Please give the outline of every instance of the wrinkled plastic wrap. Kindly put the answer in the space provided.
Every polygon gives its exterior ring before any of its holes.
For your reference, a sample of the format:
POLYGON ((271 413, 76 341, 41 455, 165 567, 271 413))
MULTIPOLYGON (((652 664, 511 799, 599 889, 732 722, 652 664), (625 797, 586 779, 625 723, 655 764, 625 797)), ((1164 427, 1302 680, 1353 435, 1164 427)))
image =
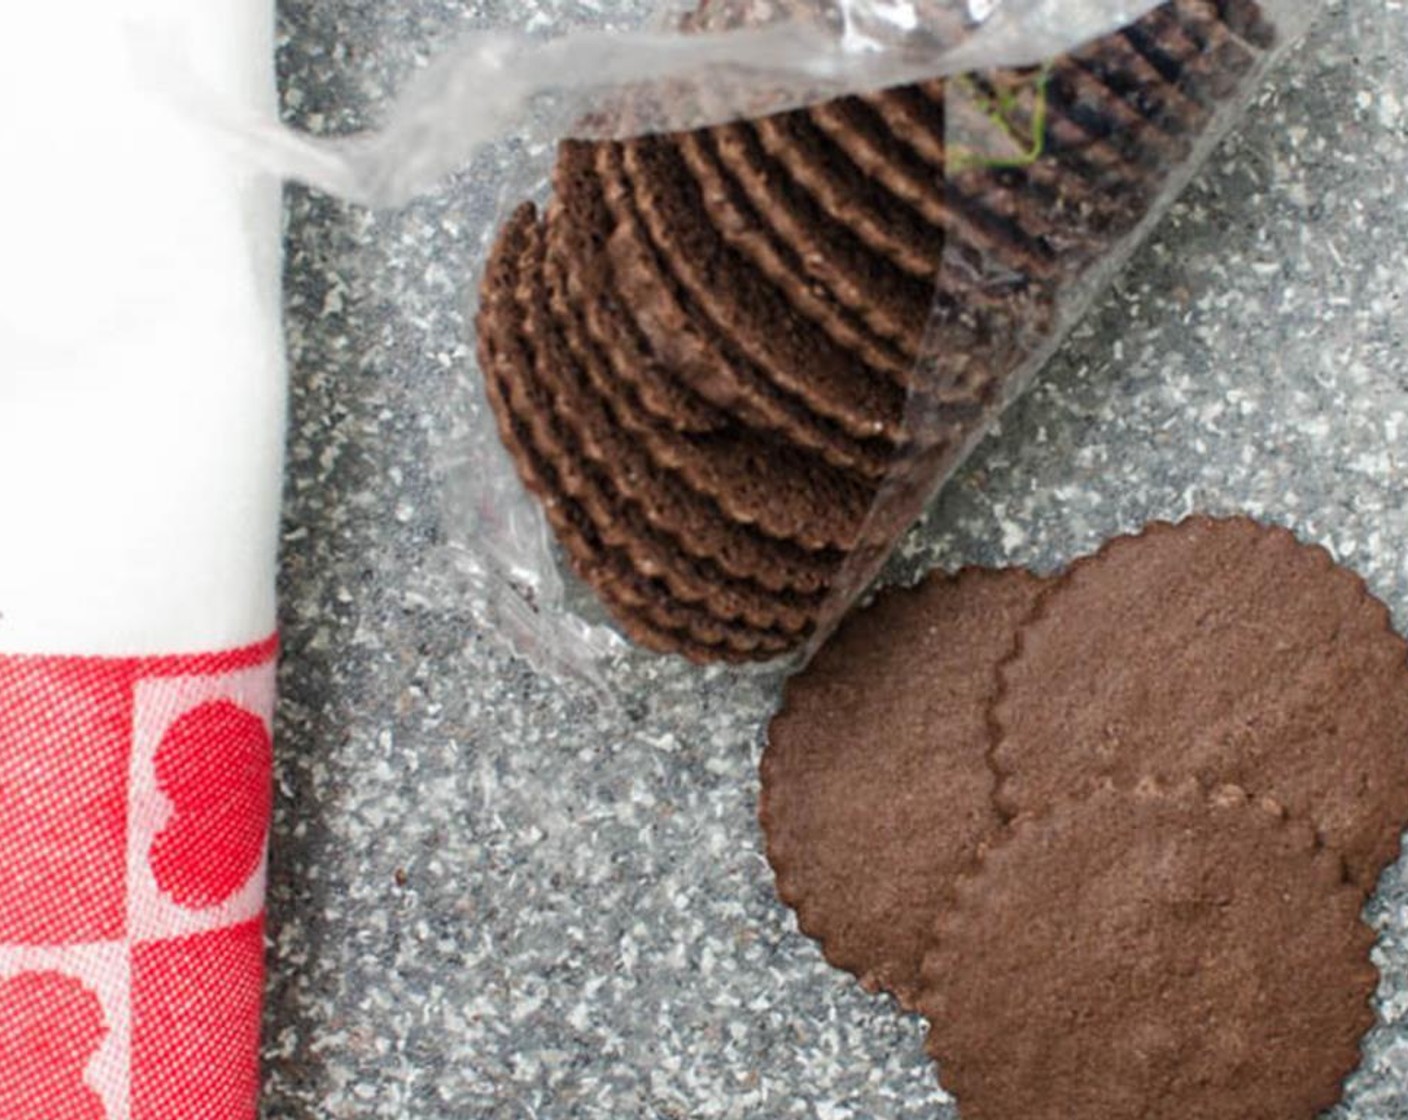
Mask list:
MULTIPOLYGON (((1247 105, 1276 56, 1302 34, 1315 6, 1286 0, 1172 0, 1161 7, 1143 0, 706 0, 664 5, 652 28, 631 34, 587 32, 547 39, 505 31, 471 36, 411 81, 384 127, 370 135, 324 142, 243 126, 280 170, 368 205, 398 205, 468 164, 482 145, 511 139, 523 150, 522 173, 502 198, 500 224, 485 232, 484 253, 524 199, 546 205, 557 139, 613 140, 756 120, 801 109, 858 170, 880 176, 894 206, 910 209, 915 229, 942 230, 946 246, 927 275, 892 229, 861 230, 869 246, 934 289, 933 310, 921 343, 890 371, 905 396, 889 461, 867 481, 873 498, 811 621, 778 646, 805 658, 875 577, 897 540, 1010 402, 1021 392, 1247 105), (880 117, 909 162, 897 173, 844 119, 852 111, 880 117), (939 107, 939 131, 916 119, 939 107), (892 101, 872 96, 902 88, 892 101)), ((448 519, 455 555, 489 627, 548 672, 595 678, 602 659, 621 649, 617 626, 569 571, 540 499, 527 493, 484 401, 478 371, 466 370, 467 408, 459 415, 461 456, 447 466, 448 519)), ((870 309, 853 305, 854 318, 870 320, 870 309)))

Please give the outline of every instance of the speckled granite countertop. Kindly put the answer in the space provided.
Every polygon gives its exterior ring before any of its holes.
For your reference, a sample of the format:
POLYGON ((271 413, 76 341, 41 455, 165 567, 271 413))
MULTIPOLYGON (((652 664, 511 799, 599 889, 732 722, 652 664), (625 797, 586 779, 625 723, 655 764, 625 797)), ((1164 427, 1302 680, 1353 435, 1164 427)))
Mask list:
MULTIPOLYGON (((830 969, 774 899, 754 817, 757 750, 779 685, 637 656, 615 671, 625 702, 615 710, 537 678, 482 637, 428 563, 443 532, 429 465, 439 454, 441 404, 466 362, 467 269, 512 153, 496 152, 439 195, 399 213, 371 215, 295 188, 288 193, 287 313, 294 382, 283 592, 285 642, 271 900, 272 978, 266 1028, 265 1117, 305 1120, 351 1117, 448 1118, 953 1117, 919 1045, 924 1028, 830 969)), ((1241 509, 1289 524, 1362 572, 1408 627, 1408 225, 1408 12, 1399 0, 1338 3, 1125 276, 906 542, 891 578, 964 562, 1019 562, 1049 568, 1151 518, 1241 509)), ((414 64, 470 26, 633 23, 640 0, 284 0, 280 60, 285 115, 313 131, 344 132, 372 121, 414 64)), ((1380 933, 1381 1020, 1339 1120, 1408 1117, 1408 870, 1388 872, 1368 914, 1380 933)))

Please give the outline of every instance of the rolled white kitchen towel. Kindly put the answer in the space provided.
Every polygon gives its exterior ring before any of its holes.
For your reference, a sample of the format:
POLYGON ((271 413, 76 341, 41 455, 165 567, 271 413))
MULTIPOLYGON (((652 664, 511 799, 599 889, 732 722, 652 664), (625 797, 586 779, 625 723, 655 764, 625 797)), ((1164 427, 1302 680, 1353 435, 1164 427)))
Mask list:
POLYGON ((271 0, 77 0, 16 6, 0 17, 0 126, 6 165, 0 180, 0 1115, 9 1120, 247 1118, 256 1112, 265 854, 271 795, 276 556, 286 388, 279 322, 279 182, 243 167, 141 60, 154 37, 179 50, 214 94, 248 111, 274 116, 273 13, 271 0))

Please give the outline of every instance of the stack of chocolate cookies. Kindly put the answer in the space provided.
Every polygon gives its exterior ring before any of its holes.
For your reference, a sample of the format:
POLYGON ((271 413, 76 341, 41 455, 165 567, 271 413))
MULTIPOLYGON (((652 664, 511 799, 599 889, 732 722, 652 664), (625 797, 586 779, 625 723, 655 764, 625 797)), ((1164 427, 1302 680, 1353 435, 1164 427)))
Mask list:
POLYGON ((1310 1120, 1335 1104, 1373 1020, 1373 934, 1359 913, 1408 828, 1408 647, 1361 579, 1280 527, 1198 517, 1116 540, 1055 578, 1010 568, 934 575, 915 589, 889 591, 849 618, 787 691, 763 756, 761 818, 779 894, 832 962, 931 1020, 928 1048, 966 1120, 1310 1120))
POLYGON ((526 486, 539 498, 573 568, 596 592, 625 632, 646 647, 703 662, 767 660, 803 646, 864 577, 991 418, 1058 322, 1060 297, 1140 221, 1223 100, 1234 94, 1272 33, 1252 0, 1172 0, 1130 27, 1039 69, 919 84, 685 134, 561 146, 547 215, 524 205, 500 234, 488 264, 477 322, 480 362, 501 435, 526 486))

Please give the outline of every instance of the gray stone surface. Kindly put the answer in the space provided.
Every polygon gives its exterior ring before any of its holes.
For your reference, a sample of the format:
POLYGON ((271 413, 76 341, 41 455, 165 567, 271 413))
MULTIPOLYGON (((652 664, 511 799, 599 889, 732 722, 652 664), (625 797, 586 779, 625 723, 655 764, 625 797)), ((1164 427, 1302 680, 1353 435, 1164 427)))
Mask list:
MULTIPOLYGON (((514 150, 497 151, 438 195, 399 213, 371 215, 295 188, 288 192, 287 318, 295 374, 283 587, 285 642, 271 900, 272 974, 266 1029, 265 1117, 292 1120, 399 1118, 815 1117, 819 1120, 954 1116, 920 1050, 922 1026, 833 972, 773 898, 754 817, 756 756, 778 684, 633 656, 614 671, 620 706, 539 679, 475 629, 471 610, 448 594, 433 561, 445 533, 431 465, 443 451, 445 405, 465 368, 466 273, 514 150)), ((906 542, 891 578, 970 561, 1056 565, 1152 518, 1241 509, 1289 524, 1361 571, 1408 626, 1408 329, 1408 183, 1408 19, 1398 0, 1337 4, 1110 294, 906 542)), ((467 26, 631 23, 642 4, 568 0, 284 0, 280 60, 286 117, 316 132, 342 133, 370 122, 414 65, 467 26)), ((1380 931, 1381 1018, 1340 1120, 1408 1117, 1408 872, 1390 871, 1367 915, 1380 931)))

